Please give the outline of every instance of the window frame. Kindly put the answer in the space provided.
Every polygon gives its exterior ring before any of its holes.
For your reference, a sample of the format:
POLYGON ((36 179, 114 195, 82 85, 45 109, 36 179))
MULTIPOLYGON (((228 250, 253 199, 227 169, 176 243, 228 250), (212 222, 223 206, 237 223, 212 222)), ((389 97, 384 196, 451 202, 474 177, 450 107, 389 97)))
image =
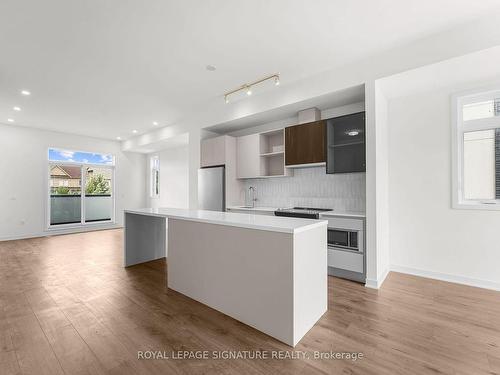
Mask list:
POLYGON ((149 160, 150 166, 150 198, 153 199, 159 199, 160 197, 160 178, 161 170, 160 159, 159 155, 152 155, 149 160), (157 178, 158 187, 158 191, 156 192, 155 186, 156 184, 156 180, 157 178), (157 167, 154 165, 153 160, 157 160, 157 167), (153 173, 157 171, 157 175, 153 173))
MULTIPOLYGON (((62 150, 59 148, 53 147, 49 147, 46 154, 47 158, 45 178, 46 178, 45 189, 46 198, 45 217, 46 224, 45 229, 48 231, 53 231, 76 228, 103 227, 116 224, 116 204, 115 200, 116 196, 116 185, 115 181, 116 177, 116 160, 114 154, 105 154, 113 156, 113 164, 101 164, 66 161, 52 161, 48 159, 49 151, 51 149, 62 150), (80 223, 56 224, 51 224, 51 194, 50 171, 50 167, 53 165, 58 165, 79 166, 81 170, 81 212, 80 223), (111 200, 112 204, 111 213, 111 219, 94 222, 85 222, 85 188, 87 179, 84 167, 108 168, 110 169, 112 178, 111 183, 111 200)), ((85 151, 68 150, 66 151, 83 152, 89 152, 85 151)))
POLYGON ((451 96, 451 102, 452 112, 451 121, 452 179, 452 208, 457 209, 492 210, 500 210, 500 199, 488 200, 472 200, 464 198, 464 133, 475 131, 490 130, 500 128, 500 116, 463 121, 463 106, 472 103, 500 98, 500 84, 486 88, 471 90, 459 93, 456 93, 451 96))

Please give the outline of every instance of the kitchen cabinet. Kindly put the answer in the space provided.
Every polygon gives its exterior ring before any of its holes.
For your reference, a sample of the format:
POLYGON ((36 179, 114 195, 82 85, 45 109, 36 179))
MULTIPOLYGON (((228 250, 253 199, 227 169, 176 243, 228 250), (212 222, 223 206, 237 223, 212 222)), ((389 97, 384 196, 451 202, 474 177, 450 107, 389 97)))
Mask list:
POLYGON ((250 178, 261 178, 290 176, 293 172, 285 168, 284 159, 285 155, 284 134, 284 129, 278 129, 265 132, 243 136, 237 138, 237 175, 239 179, 250 178))
POLYGON ((271 177, 288 176, 293 172, 285 168, 284 158, 285 154, 284 137, 284 129, 279 129, 260 134, 260 175, 263 177, 271 177))
MULTIPOLYGON (((339 250, 334 248, 329 248, 327 260, 328 260, 328 266, 330 267, 362 274, 364 273, 364 255, 362 254, 339 250)), ((342 277, 341 275, 338 277, 342 277)))
POLYGON ((366 172, 365 147, 365 112, 360 112, 327 120, 327 173, 331 174, 336 173, 366 172))
POLYGON ((360 217, 346 217, 341 213, 335 214, 336 210, 320 215, 320 219, 328 219, 328 271, 329 275, 348 279, 361 282, 366 282, 365 252, 365 219, 360 217), (348 244, 343 244, 342 232, 346 234, 347 238, 348 244))
POLYGON ((326 121, 322 120, 309 123, 292 126, 285 128, 285 164, 287 167, 300 166, 306 166, 310 164, 326 163, 326 143, 325 139, 326 133, 326 121))
POLYGON ((243 187, 242 181, 237 179, 237 167, 236 162, 237 156, 236 139, 237 138, 225 135, 201 140, 200 145, 200 165, 202 168, 225 165, 225 197, 226 205, 238 205, 243 203, 242 191, 243 187))
POLYGON ((237 138, 237 178, 254 178, 260 176, 260 134, 250 134, 252 135, 242 136, 237 138))
POLYGON ((213 137, 215 138, 204 139, 201 141, 200 150, 200 163, 201 167, 207 167, 220 165, 224 165, 226 161, 226 136, 213 137))

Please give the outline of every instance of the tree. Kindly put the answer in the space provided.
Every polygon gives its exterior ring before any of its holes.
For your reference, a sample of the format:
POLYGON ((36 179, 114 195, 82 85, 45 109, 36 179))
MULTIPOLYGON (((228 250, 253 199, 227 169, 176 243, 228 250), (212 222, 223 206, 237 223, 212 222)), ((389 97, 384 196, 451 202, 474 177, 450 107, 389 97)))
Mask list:
POLYGON ((55 191, 56 194, 61 195, 68 195, 69 193, 69 187, 59 186, 55 191))
POLYGON ((86 188, 85 190, 86 194, 105 194, 109 193, 109 184, 106 180, 102 174, 95 174, 97 175, 92 175, 88 180, 86 184, 86 188))

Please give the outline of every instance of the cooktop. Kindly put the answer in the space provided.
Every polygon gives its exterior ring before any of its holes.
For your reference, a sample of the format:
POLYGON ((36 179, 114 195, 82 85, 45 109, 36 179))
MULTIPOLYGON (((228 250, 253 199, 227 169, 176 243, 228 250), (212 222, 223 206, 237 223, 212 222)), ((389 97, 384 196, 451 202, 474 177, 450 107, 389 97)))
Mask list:
POLYGON ((320 208, 302 207, 292 207, 294 208, 279 209, 274 212, 275 216, 295 217, 302 218, 306 218, 319 219, 319 214, 323 212, 332 211, 334 210, 330 209, 320 208))

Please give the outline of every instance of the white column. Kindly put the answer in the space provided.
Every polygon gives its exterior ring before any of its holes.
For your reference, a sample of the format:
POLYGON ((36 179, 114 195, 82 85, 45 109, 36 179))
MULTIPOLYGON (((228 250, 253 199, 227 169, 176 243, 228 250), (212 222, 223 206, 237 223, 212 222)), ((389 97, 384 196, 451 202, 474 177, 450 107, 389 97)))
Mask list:
POLYGON ((388 196, 388 137, 387 114, 387 101, 377 81, 365 82, 366 118, 366 248, 367 279, 366 286, 376 288, 381 286, 389 270, 390 263, 389 254, 389 229, 388 196))
POLYGON ((193 129, 189 131, 189 209, 198 209, 198 170, 200 167, 200 142, 201 138, 200 133, 200 129, 193 129))

